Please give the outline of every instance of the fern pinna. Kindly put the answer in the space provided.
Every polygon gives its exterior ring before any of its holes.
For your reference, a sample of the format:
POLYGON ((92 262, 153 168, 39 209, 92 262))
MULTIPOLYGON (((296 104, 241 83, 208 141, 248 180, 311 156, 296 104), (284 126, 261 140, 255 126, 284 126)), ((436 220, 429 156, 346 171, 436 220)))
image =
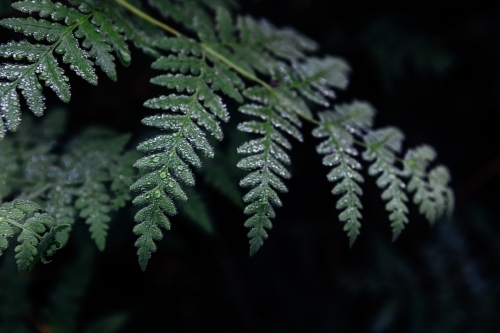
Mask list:
MULTIPOLYGON (((18 129, 20 120, 20 91, 32 113, 42 115, 44 108, 43 84, 51 89, 66 103, 70 98, 70 84, 61 64, 68 64, 70 69, 90 83, 97 84, 96 66, 113 80, 117 79, 115 57, 125 65, 130 63, 129 43, 154 58, 152 68, 162 72, 150 82, 165 88, 165 95, 148 100, 144 105, 156 114, 144 118, 142 124, 166 131, 139 144, 138 150, 146 155, 133 164, 141 173, 137 176, 123 164, 133 155, 122 154, 124 139, 116 139, 116 150, 104 150, 110 156, 118 156, 115 160, 103 158, 103 149, 96 147, 86 152, 94 155, 96 176, 76 179, 78 186, 66 192, 32 187, 33 193, 50 191, 48 198, 58 198, 59 207, 49 200, 40 200, 47 218, 54 215, 56 225, 72 225, 76 211, 90 226, 91 235, 100 249, 104 248, 110 212, 124 205, 128 197, 128 184, 137 194, 132 203, 140 207, 135 216, 139 264, 144 269, 165 229, 170 229, 169 216, 177 214, 176 201, 188 200, 185 186, 195 186, 193 168, 201 168, 201 155, 212 158, 216 152, 206 134, 222 141, 223 135, 220 122, 229 122, 231 112, 224 103, 229 97, 241 113, 252 118, 237 125, 238 130, 258 136, 236 148, 244 156, 236 166, 250 173, 239 182, 241 186, 249 189, 245 197, 250 254, 255 254, 268 236, 277 207, 282 206, 279 194, 287 191, 285 180, 289 178, 291 140, 303 141, 302 121, 316 124, 312 135, 323 140, 317 147, 317 153, 324 155, 323 164, 333 168, 326 177, 335 184, 332 193, 338 195, 337 208, 352 245, 360 231, 362 215, 361 190, 363 160, 369 163, 368 173, 375 177, 388 211, 395 239, 408 222, 407 202, 410 196, 431 223, 453 207, 453 193, 448 187, 449 175, 445 167, 439 166, 429 171, 428 167, 436 156, 431 147, 421 146, 400 157, 403 134, 395 128, 373 129, 374 108, 367 103, 357 101, 332 107, 336 89, 346 89, 348 82, 349 66, 341 58, 313 56, 319 46, 310 39, 289 28, 277 28, 267 21, 231 14, 237 6, 230 0, 149 0, 150 7, 180 28, 182 33, 140 9, 140 1, 112 0, 69 0, 69 6, 47 0, 17 1, 12 7, 24 13, 38 13, 39 18, 11 18, 0 21, 1 25, 34 38, 0 45, 0 55, 11 59, 0 66, 0 109, 1 135, 18 129), (314 115, 318 107, 326 110, 314 115)), ((9 174, 19 173, 25 166, 19 166, 8 140, 3 140, 3 161, 12 161, 4 180, 0 179, 0 188, 6 198, 16 192, 9 186, 9 174)), ((78 155, 77 161, 92 160, 88 155, 78 155)), ((65 179, 68 174, 61 173, 61 183, 75 184, 65 179)))

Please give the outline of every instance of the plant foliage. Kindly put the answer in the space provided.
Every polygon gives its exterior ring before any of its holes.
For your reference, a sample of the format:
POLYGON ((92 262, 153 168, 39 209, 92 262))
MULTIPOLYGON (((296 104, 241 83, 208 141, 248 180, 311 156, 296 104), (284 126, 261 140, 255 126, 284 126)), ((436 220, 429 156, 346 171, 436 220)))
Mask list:
MULTIPOLYGON (((150 14, 140 9, 139 1, 111 0, 71 0, 65 5, 47 0, 17 1, 12 7, 31 16, 3 19, 0 25, 26 35, 27 40, 13 41, 0 46, 0 55, 9 60, 0 66, 0 135, 19 129, 21 104, 20 93, 29 109, 37 116, 44 114, 44 86, 50 88, 64 103, 70 100, 70 83, 66 73, 67 67, 89 83, 97 84, 97 68, 113 80, 117 80, 116 59, 128 67, 131 61, 129 48, 132 44, 153 58, 152 68, 161 72, 150 82, 164 88, 164 95, 146 101, 144 105, 156 113, 143 119, 142 124, 165 131, 140 143, 137 149, 145 155, 138 159, 123 150, 129 137, 98 131, 85 132, 67 146, 63 154, 53 154, 47 145, 29 145, 16 141, 16 136, 4 138, 0 155, 0 198, 22 198, 1 205, 2 248, 8 247, 7 238, 18 232, 20 245, 16 248, 19 268, 22 272, 39 258, 43 259, 66 241, 69 229, 77 216, 87 223, 98 248, 104 250, 111 212, 123 207, 130 198, 129 189, 137 194, 132 202, 140 208, 135 216, 139 262, 143 271, 164 231, 171 228, 170 218, 177 213, 178 201, 187 201, 190 191, 186 186, 195 186, 194 170, 202 167, 202 159, 212 158, 216 152, 211 137, 221 141, 224 137, 221 122, 228 122, 235 104, 242 115, 252 117, 238 124, 236 128, 252 136, 236 149, 243 157, 236 165, 249 173, 239 182, 248 192, 243 196, 251 255, 255 254, 268 236, 277 207, 283 205, 279 194, 288 191, 285 181, 290 178, 292 140, 303 141, 303 121, 316 124, 312 135, 323 140, 316 151, 323 156, 323 164, 332 168, 326 178, 335 184, 332 193, 338 197, 337 208, 352 245, 360 232, 362 213, 363 160, 369 163, 368 171, 382 191, 395 240, 408 222, 408 195, 431 223, 453 208, 453 195, 447 184, 450 178, 446 167, 427 168, 436 156, 431 147, 423 146, 410 150, 401 158, 403 133, 394 127, 373 129, 374 107, 360 101, 332 106, 335 90, 347 88, 349 67, 344 60, 330 56, 318 57, 315 42, 291 29, 274 27, 270 22, 232 13, 237 6, 231 1, 221 0, 176 1, 150 0, 148 5, 158 11, 150 14), (167 22, 172 21, 179 31, 150 16, 160 14, 167 22), (31 185, 14 187, 11 180, 18 177, 31 185), (26 149, 33 149, 35 158, 27 160, 23 154, 26 149), (132 164, 140 171, 137 177, 131 168, 132 164)), ((203 228, 210 232, 208 213, 204 213, 203 228)), ((239 192, 226 185, 229 193, 239 192)))

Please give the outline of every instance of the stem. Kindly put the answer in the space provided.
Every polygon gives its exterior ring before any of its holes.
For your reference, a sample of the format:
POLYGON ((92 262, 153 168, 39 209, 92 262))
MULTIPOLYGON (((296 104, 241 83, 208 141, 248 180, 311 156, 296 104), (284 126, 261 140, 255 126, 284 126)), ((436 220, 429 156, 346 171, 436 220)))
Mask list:
MULTIPOLYGON (((277 93, 275 89, 261 79, 236 64, 222 55, 205 43, 200 43, 200 45, 205 52, 209 53, 246 78, 259 84, 273 93, 278 99, 284 99, 281 95, 277 93)), ((180 32, 169 26, 157 20, 138 8, 132 5, 125 0, 114 0, 118 3, 136 15, 144 19, 154 25, 159 27, 175 36, 183 36, 180 32)), ((298 116, 307 121, 316 125, 321 125, 321 122, 313 118, 308 117, 295 110, 298 116)), ((366 147, 365 143, 358 141, 354 142, 360 145, 366 147)))
POLYGON ((268 84, 254 75, 244 69, 233 63, 233 62, 226 58, 222 55, 218 53, 209 46, 206 44, 201 43, 201 46, 206 52, 211 54, 218 58, 227 65, 245 77, 255 82, 260 84, 265 87, 265 88, 270 90, 273 91, 273 88, 268 84))
POLYGON ((7 219, 7 222, 11 224, 29 232, 39 239, 40 240, 42 240, 42 237, 37 234, 38 233, 31 231, 33 230, 28 229, 21 224, 9 219, 7 219))
POLYGON ((115 0, 116 2, 124 7, 136 15, 157 26, 163 29, 176 36, 181 36, 182 34, 178 31, 171 27, 155 19, 131 4, 124 0, 115 0))

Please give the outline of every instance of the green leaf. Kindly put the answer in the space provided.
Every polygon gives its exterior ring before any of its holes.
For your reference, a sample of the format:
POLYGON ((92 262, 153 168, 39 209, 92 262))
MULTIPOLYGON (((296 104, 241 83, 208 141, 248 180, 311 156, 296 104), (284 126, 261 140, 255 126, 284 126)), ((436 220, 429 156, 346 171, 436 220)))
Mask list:
POLYGON ((345 223, 344 228, 350 240, 350 246, 352 246, 360 232, 361 225, 360 221, 362 205, 359 198, 363 193, 359 184, 365 182, 359 171, 363 168, 357 160, 358 152, 354 145, 354 133, 359 135, 370 128, 373 122, 374 110, 369 104, 357 102, 350 104, 345 104, 336 107, 334 112, 330 111, 320 113, 320 126, 313 131, 313 136, 327 139, 317 146, 318 154, 324 154, 323 165, 334 167, 327 176, 328 181, 337 182, 331 193, 341 196, 335 207, 341 211, 339 220, 345 223))
POLYGON ((280 110, 282 101, 279 96, 270 91, 258 89, 248 89, 244 91, 244 95, 253 100, 262 103, 263 105, 250 104, 242 106, 240 112, 257 117, 264 121, 253 121, 241 123, 237 128, 242 131, 262 135, 260 139, 250 141, 245 143, 238 148, 238 153, 248 155, 237 164, 238 168, 253 171, 240 181, 240 186, 252 188, 242 199, 248 205, 245 209, 245 214, 252 215, 243 225, 251 229, 248 234, 250 246, 250 255, 254 255, 263 244, 263 242, 268 236, 266 229, 272 228, 271 218, 275 217, 273 206, 280 207, 282 204, 277 192, 287 192, 287 188, 279 177, 289 179, 291 176, 284 164, 290 164, 290 158, 284 149, 291 149, 289 141, 277 130, 279 129, 292 135, 298 139, 302 139, 302 135, 288 119, 282 117, 280 110))
POLYGON ((393 240, 397 238, 405 227, 408 222, 407 214, 408 210, 406 203, 408 198, 405 192, 405 185, 401 178, 405 175, 395 164, 397 160, 395 154, 400 152, 403 138, 403 134, 398 129, 391 127, 385 128, 370 132, 363 137, 367 146, 367 150, 362 154, 365 160, 373 162, 368 170, 370 175, 378 177, 376 182, 377 186, 384 190, 382 194, 382 199, 388 201, 386 205, 386 210, 390 212, 389 218, 392 222, 393 240))
POLYGON ((69 102, 71 97, 70 87, 68 83, 69 79, 68 77, 64 75, 64 71, 59 65, 54 57, 50 54, 45 57, 37 69, 43 73, 40 75, 41 79, 45 81, 45 85, 51 88, 61 100, 65 102, 69 102))
POLYGON ((39 13, 40 17, 44 18, 49 17, 53 20, 56 21, 64 20, 66 25, 71 25, 77 22, 82 16, 79 12, 72 8, 68 8, 60 3, 55 4, 48 0, 31 0, 29 1, 19 1, 12 4, 12 7, 19 11, 30 14, 30 13, 37 12, 39 13))
POLYGON ((90 226, 89 229, 92 238, 95 242, 99 250, 103 251, 105 248, 108 227, 108 223, 112 220, 109 216, 110 208, 110 198, 106 193, 106 189, 104 185, 98 182, 88 181, 77 191, 78 198, 75 202, 75 208, 80 211, 79 216, 85 219, 86 223, 90 226))
POLYGON ((58 47, 55 51, 58 53, 63 54, 63 59, 64 63, 69 64, 71 69, 78 75, 93 85, 97 85, 97 76, 93 67, 93 63, 89 60, 89 54, 85 51, 79 47, 78 43, 74 36, 68 34, 63 37, 58 47))
POLYGON ((18 238, 19 244, 15 249, 17 262, 20 273, 24 273, 28 268, 30 268, 38 253, 38 247, 42 239, 41 235, 46 231, 46 227, 51 227, 54 225, 54 221, 49 215, 45 214, 36 213, 33 217, 27 219, 23 225, 22 230, 18 238))
POLYGON ((6 28, 11 29, 17 32, 22 32, 26 36, 30 36, 34 37, 38 41, 45 40, 50 43, 54 43, 65 33, 66 29, 64 26, 57 23, 51 23, 43 19, 39 20, 30 17, 28 18, 12 18, 4 19, 0 21, 0 25, 6 28))
POLYGON ((116 67, 114 62, 115 58, 111 53, 112 52, 112 48, 107 42, 105 35, 100 32, 97 27, 85 20, 79 27, 75 34, 79 37, 86 36, 82 44, 84 48, 88 49, 89 55, 96 60, 96 64, 106 73, 108 77, 114 81, 118 80, 117 79, 116 67))
POLYGON ((232 19, 228 11, 222 7, 218 7, 216 10, 216 20, 217 24, 216 26, 219 38, 223 43, 232 43, 236 42, 235 34, 236 33, 232 19))

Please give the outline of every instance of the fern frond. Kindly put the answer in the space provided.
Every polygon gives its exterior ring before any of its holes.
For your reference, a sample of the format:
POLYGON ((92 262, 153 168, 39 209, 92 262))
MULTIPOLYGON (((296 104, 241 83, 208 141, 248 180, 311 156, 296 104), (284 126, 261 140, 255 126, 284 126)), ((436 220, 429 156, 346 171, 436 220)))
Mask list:
MULTIPOLYGON (((201 69, 197 76, 178 74, 165 74, 152 79, 152 83, 176 90, 179 94, 173 94, 152 99, 146 102, 145 106, 154 109, 169 110, 173 113, 147 117, 142 121, 145 125, 171 131, 171 133, 148 140, 139 145, 138 149, 150 155, 138 160, 134 165, 145 174, 132 185, 131 189, 144 192, 133 200, 134 204, 146 206, 137 213, 135 219, 139 224, 134 228, 134 232, 140 236, 137 243, 140 266, 144 269, 152 253, 156 248, 153 241, 162 238, 160 227, 169 230, 171 224, 165 215, 176 215, 176 210, 173 198, 183 201, 187 200, 187 196, 180 186, 179 181, 187 185, 194 186, 194 179, 190 166, 201 167, 201 161, 193 148, 200 150, 207 156, 213 157, 213 149, 208 141, 202 128, 219 140, 224 137, 217 118, 223 121, 228 121, 229 115, 220 97, 215 94, 207 84, 206 73, 212 70, 206 61, 204 55, 199 60, 201 69)), ((168 58, 162 57, 152 64, 152 68, 170 71, 174 70, 168 58)), ((190 44, 182 39, 174 39, 185 45, 180 49, 190 44)))
POLYGON ((90 180, 85 182, 83 186, 79 188, 77 193, 79 197, 75 202, 75 208, 80 210, 80 217, 86 219, 86 223, 90 225, 91 238, 94 239, 99 250, 103 251, 105 247, 105 241, 107 234, 108 224, 111 220, 108 214, 111 210, 110 207, 110 198, 106 193, 106 187, 101 183, 90 180))
MULTIPOLYGON (((89 226, 92 239, 94 239, 99 250, 104 249, 111 213, 124 206, 130 198, 129 186, 136 177, 132 163, 137 157, 136 153, 121 154, 130 136, 124 135, 117 136, 114 132, 98 130, 88 130, 69 143, 65 150, 59 156, 51 152, 48 142, 44 142, 44 135, 40 135, 38 141, 26 140, 22 129, 13 137, 0 142, 0 147, 22 147, 21 143, 27 145, 14 157, 12 172, 6 174, 5 183, 8 190, 17 195, 37 202, 46 214, 54 218, 54 227, 43 235, 37 248, 46 247, 44 251, 38 254, 35 260, 45 261, 45 257, 53 250, 53 244, 44 238, 47 234, 51 233, 50 239, 56 239, 62 247, 67 242, 71 228, 79 215, 89 226), (16 181, 22 178, 25 184, 20 194, 16 181), (30 154, 23 154, 26 149, 30 154)), ((45 131, 51 130, 57 133, 59 124, 49 116, 45 118, 45 131)), ((53 140, 52 134, 48 134, 47 140, 53 140)))
POLYGON ((79 5, 77 9, 47 0, 17 1, 12 7, 22 12, 30 14, 37 11, 41 19, 29 18, 10 18, 0 21, 1 26, 34 38, 37 42, 33 44, 27 41, 11 42, 0 46, 0 56, 13 59, 16 63, 5 63, 0 65, 0 138, 4 137, 5 130, 16 131, 20 122, 20 104, 18 90, 21 92, 31 111, 39 117, 43 114, 45 107, 43 85, 53 90, 61 101, 69 102, 71 95, 69 81, 60 62, 68 64, 71 70, 91 84, 97 84, 97 76, 92 59, 111 79, 116 81, 115 59, 112 53, 116 53, 124 65, 130 63, 130 53, 125 42, 127 38, 117 31, 124 27, 115 24, 123 23, 106 5, 93 1, 73 1, 72 4, 79 5), (79 38, 85 38, 80 46, 79 38))
POLYGON ((39 205, 29 200, 17 200, 0 205, 0 232, 2 236, 0 238, 0 256, 4 249, 8 247, 8 238, 19 232, 18 240, 19 245, 15 247, 18 270, 22 273, 32 266, 39 258, 52 255, 61 245, 54 239, 56 232, 66 227, 66 225, 57 226, 54 220, 48 214, 41 214, 37 212, 41 209, 39 205))
POLYGON ((374 110, 369 104, 358 102, 350 104, 337 106, 334 112, 328 111, 319 114, 321 124, 313 132, 313 136, 320 138, 327 138, 317 148, 317 153, 326 155, 323 159, 323 165, 334 167, 327 176, 328 181, 338 182, 332 191, 333 195, 342 195, 335 208, 342 210, 339 216, 340 221, 345 222, 344 230, 347 231, 351 247, 359 234, 361 214, 362 205, 359 198, 363 193, 359 183, 364 183, 364 178, 358 171, 363 168, 357 160, 358 151, 354 146, 354 135, 361 136, 367 128, 371 128, 373 122, 374 110))
POLYGON ((368 170, 370 175, 378 177, 376 182, 377 186, 384 190, 382 194, 382 199, 389 202, 386 205, 386 210, 390 212, 389 218, 392 222, 393 240, 397 238, 408 222, 407 214, 408 210, 406 203, 408 200, 405 190, 406 185, 401 178, 404 176, 404 172, 398 168, 395 164, 397 160, 395 154, 400 152, 402 143, 404 136, 398 129, 392 127, 388 127, 370 132, 364 137, 367 148, 363 155, 364 159, 372 162, 368 170))
POLYGON ((277 192, 287 192, 288 190, 281 178, 287 179, 292 176, 284 165, 290 164, 290 158, 286 150, 291 149, 291 143, 281 134, 281 130, 302 142, 302 135, 296 126, 301 126, 300 120, 291 114, 284 114, 289 117, 282 116, 287 107, 277 95, 267 89, 249 88, 243 92, 246 97, 261 104, 251 104, 240 107, 240 112, 263 120, 244 122, 237 126, 240 131, 262 135, 262 138, 249 141, 238 148, 238 152, 249 156, 242 159, 237 165, 238 167, 252 172, 240 181, 240 186, 253 188, 242 198, 248 205, 245 209, 245 214, 252 215, 245 223, 245 227, 252 228, 248 234, 250 241, 250 255, 254 255, 263 244, 264 240, 268 237, 266 230, 272 228, 271 218, 275 217, 273 205, 278 207, 282 205, 277 192))
POLYGON ((432 224, 446 212, 449 214, 453 209, 453 193, 448 187, 448 183, 450 178, 448 170, 442 166, 438 166, 427 172, 428 165, 435 159, 436 154, 433 148, 429 146, 423 145, 407 152, 404 162, 405 172, 410 176, 410 180, 408 184, 408 192, 414 192, 413 202, 418 205, 420 213, 425 215, 428 220, 432 224))

